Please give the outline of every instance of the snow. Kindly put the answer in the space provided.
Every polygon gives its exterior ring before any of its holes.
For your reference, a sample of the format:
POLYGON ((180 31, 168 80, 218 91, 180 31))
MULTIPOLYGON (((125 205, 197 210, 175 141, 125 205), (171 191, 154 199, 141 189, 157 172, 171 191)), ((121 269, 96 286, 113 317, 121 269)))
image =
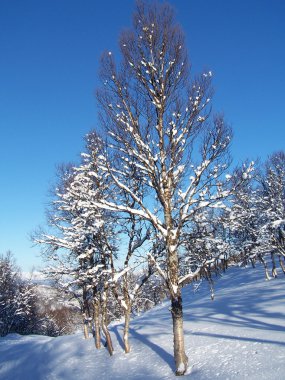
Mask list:
POLYGON ((121 300, 120 303, 122 307, 126 310, 128 309, 126 302, 123 300, 121 300))
POLYGON ((173 284, 171 284, 172 286, 173 291, 176 296, 178 290, 178 286, 173 284))
MULTIPOLYGON (((285 289, 284 285, 285 277, 279 272, 279 277, 269 282, 264 280, 263 268, 238 268, 230 269, 215 285, 215 300, 211 301, 207 283, 201 285, 193 295, 193 287, 184 288, 184 319, 186 352, 189 358, 189 367, 185 379, 201 380, 214 379, 224 380, 229 379, 272 380, 283 379, 285 371, 285 307, 284 303, 285 289)), ((123 327, 122 323, 114 323, 110 328, 115 350, 113 357, 109 357, 106 348, 96 351, 93 339, 84 340, 81 332, 73 335, 54 338, 39 336, 22 336, 13 334, 0 338, 0 379, 11 380, 80 380, 98 379, 103 380, 127 379, 132 380, 155 379, 175 379, 172 347, 171 318, 167 302, 134 319, 131 323, 130 335, 131 353, 126 355, 123 351, 122 345, 123 327)))
POLYGON ((285 220, 283 219, 279 219, 281 220, 277 220, 271 223, 271 226, 275 228, 276 227, 278 227, 285 223, 285 220))
POLYGON ((115 274, 113 277, 112 281, 117 282, 121 276, 122 277, 125 274, 130 270, 130 267, 128 267, 124 268, 121 272, 115 274))
POLYGON ((182 361, 179 365, 177 370, 179 371, 177 372, 184 373, 185 371, 185 366, 183 362, 182 361))

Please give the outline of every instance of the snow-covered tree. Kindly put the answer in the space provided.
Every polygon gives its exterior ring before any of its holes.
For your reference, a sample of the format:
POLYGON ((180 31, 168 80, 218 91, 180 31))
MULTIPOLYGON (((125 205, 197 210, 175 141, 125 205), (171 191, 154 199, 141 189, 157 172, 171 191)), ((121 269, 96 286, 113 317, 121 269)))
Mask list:
POLYGON ((260 177, 260 188, 259 190, 261 203, 260 210, 263 216, 263 225, 260 231, 261 235, 262 235, 260 239, 266 240, 267 252, 271 256, 272 270, 272 276, 277 277, 277 272, 275 260, 275 256, 279 256, 279 262, 284 274, 285 272, 285 265, 284 261, 285 255, 285 153, 281 151, 272 154, 264 164, 264 169, 260 177))
POLYGON ((36 313, 36 304, 35 306, 36 295, 35 291, 31 284, 24 281, 21 276, 20 270, 17 266, 11 252, 8 252, 4 255, 0 255, 0 337, 12 332, 23 333, 21 334, 35 332, 38 320, 36 313))
MULTIPOLYGON (((146 257, 141 253, 145 251, 145 246, 150 236, 150 232, 145 223, 135 215, 131 214, 122 216, 116 213, 112 220, 112 225, 116 233, 117 238, 121 243, 118 261, 114 255, 110 254, 110 274, 108 282, 112 290, 112 292, 120 307, 125 320, 123 339, 126 353, 130 353, 129 334, 129 330, 131 313, 136 302, 139 293, 153 272, 150 266, 148 272, 140 276, 136 273, 139 268, 140 272, 146 264, 146 257), (120 266, 119 262, 123 263, 123 267, 120 266)), ((98 147, 102 147, 103 143, 99 136, 94 131, 87 135, 86 139, 88 143, 88 150, 93 152, 86 160, 85 164, 75 170, 88 172, 95 165, 97 172, 97 177, 100 176, 110 186, 110 179, 105 167, 100 161, 103 157, 98 150, 98 147)), ((129 173, 126 177, 126 181, 129 187, 139 190, 142 185, 138 174, 138 170, 135 165, 131 165, 129 173)), ((119 194, 108 188, 108 192, 103 193, 114 199, 119 196, 128 207, 135 208, 137 203, 124 190, 120 189, 119 194)), ((89 205, 84 203, 91 213, 95 211, 89 205)), ((87 193, 83 194, 88 197, 87 193)), ((106 249, 109 248, 107 243, 106 249)))
POLYGON ((237 260, 243 265, 246 265, 249 261, 253 266, 256 259, 257 259, 265 264, 263 259, 264 243, 267 239, 263 239, 263 244, 261 241, 260 230, 264 222, 264 218, 260 210, 261 204, 260 192, 259 191, 255 180, 253 180, 249 183, 245 184, 239 188, 239 190, 232 199, 230 210, 226 210, 224 217, 227 222, 227 226, 229 230, 230 246, 237 260))
POLYGON ((285 160, 285 156, 283 152, 276 152, 264 164, 260 164, 259 170, 258 170, 250 183, 240 187, 239 192, 236 193, 232 200, 231 208, 228 214, 229 223, 228 224, 231 237, 231 244, 241 264, 246 264, 249 262, 254 266, 256 261, 260 261, 264 267, 266 279, 270 279, 269 264, 272 266, 272 276, 277 277, 277 271, 275 258, 278 257, 281 269, 285 274, 284 255, 284 237, 285 215, 284 211, 285 199, 285 173, 284 168, 285 160))
POLYGON ((72 167, 63 172, 60 185, 56 192, 56 198, 49 213, 49 222, 53 233, 41 233, 33 239, 43 246, 43 252, 45 256, 52 264, 47 270, 57 281, 66 292, 73 295, 80 303, 83 315, 85 337, 88 337, 88 326, 92 318, 91 314, 93 310, 94 329, 96 348, 100 348, 100 325, 106 338, 110 355, 113 351, 111 339, 107 326, 107 311, 106 307, 108 298, 109 288, 110 256, 115 252, 114 239, 114 233, 107 212, 100 210, 90 210, 89 203, 98 197, 102 198, 106 187, 94 169, 87 153, 83 157, 83 165, 79 168, 72 167))
POLYGON ((211 297, 214 298, 214 282, 213 278, 217 276, 220 272, 224 272, 228 266, 228 262, 231 256, 231 252, 226 230, 226 225, 224 215, 224 208, 229 211, 229 206, 222 208, 206 208, 201 210, 195 215, 193 215, 193 219, 190 225, 183 231, 181 243, 185 253, 181 255, 180 264, 180 276, 185 276, 186 280, 183 284, 197 280, 205 279, 209 282, 211 293, 211 297), (192 277, 188 278, 189 271, 196 273, 196 277, 192 277))
MULTIPOLYGON (((212 71, 206 72, 191 80, 189 74, 189 65, 183 35, 178 25, 174 24, 173 13, 167 4, 157 4, 150 6, 144 2, 138 2, 132 30, 126 31, 121 35, 120 44, 122 59, 120 64, 116 64, 112 52, 108 52, 102 57, 101 70, 102 87, 98 91, 97 96, 101 109, 101 124, 106 145, 96 157, 96 164, 109 180, 109 195, 92 203, 92 207, 112 211, 137 218, 152 226, 157 238, 161 240, 162 249, 159 261, 149 250, 149 260, 164 280, 170 295, 174 337, 174 352, 177 375, 183 375, 186 371, 188 363, 184 345, 181 286, 196 276, 209 263, 198 256, 194 272, 190 269, 180 277, 180 261, 184 256, 183 235, 190 230, 195 216, 204 209, 227 207, 224 201, 239 187, 239 182, 226 175, 230 162, 228 151, 231 138, 231 131, 222 116, 211 116, 210 100, 212 94, 211 85, 212 71), (136 177, 141 186, 133 186, 129 179, 136 166, 136 177), (126 201, 126 194, 133 201, 133 205, 126 201)), ((241 181, 247 178, 253 167, 244 168, 241 181)))

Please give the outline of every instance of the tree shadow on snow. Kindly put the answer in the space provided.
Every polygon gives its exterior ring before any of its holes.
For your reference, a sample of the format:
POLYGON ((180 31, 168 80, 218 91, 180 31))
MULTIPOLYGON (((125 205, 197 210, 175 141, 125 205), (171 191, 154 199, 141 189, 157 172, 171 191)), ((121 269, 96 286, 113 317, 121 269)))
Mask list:
POLYGON ((232 271, 231 277, 225 275, 225 285, 224 289, 220 289, 221 282, 217 280, 216 293, 216 297, 214 301, 206 300, 203 296, 200 300, 195 294, 195 296, 185 289, 184 294, 186 300, 190 295, 192 302, 187 301, 187 306, 185 312, 185 320, 189 322, 204 322, 217 323, 226 326, 245 327, 255 329, 284 332, 285 328, 284 322, 285 318, 284 309, 278 310, 270 308, 272 304, 279 305, 283 305, 284 293, 277 288, 284 285, 284 281, 272 280, 272 286, 265 282, 264 286, 255 288, 254 285, 260 278, 261 272, 253 269, 248 283, 244 281, 246 272, 239 269, 240 272, 232 271))
POLYGON ((194 332, 190 335, 199 336, 209 337, 221 339, 237 340, 241 341, 258 343, 273 344, 283 346, 285 346, 285 342, 276 341, 272 340, 262 339, 256 338, 244 337, 229 335, 218 334, 212 333, 198 332, 194 332))
POLYGON ((166 351, 161 347, 154 343, 148 339, 147 340, 147 336, 139 333, 135 330, 131 328, 130 327, 130 331, 132 335, 135 339, 137 339, 150 348, 158 355, 159 355, 164 362, 169 366, 172 371, 175 371, 174 359, 173 356, 166 351))
POLYGON ((116 336, 118 342, 121 348, 124 350, 124 344, 121 336, 118 330, 118 326, 116 325, 117 326, 112 326, 112 330, 110 331, 113 331, 116 336))

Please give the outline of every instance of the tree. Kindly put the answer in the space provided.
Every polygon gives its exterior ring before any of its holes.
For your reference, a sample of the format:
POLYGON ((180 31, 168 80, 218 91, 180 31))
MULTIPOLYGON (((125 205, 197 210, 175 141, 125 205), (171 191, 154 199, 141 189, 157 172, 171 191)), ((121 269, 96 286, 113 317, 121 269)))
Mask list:
MULTIPOLYGON (((211 115, 210 100, 212 93, 210 71, 190 80, 188 59, 183 36, 179 26, 174 23, 173 10, 166 4, 148 4, 144 2, 138 2, 134 18, 133 30, 123 32, 120 39, 120 45, 122 60, 118 66, 115 62, 111 51, 103 55, 101 65, 101 73, 102 87, 96 92, 101 111, 100 115, 102 135, 101 151, 96 153, 96 164, 98 169, 109 181, 109 192, 104 198, 95 200, 90 206, 137 218, 152 226, 157 237, 161 242, 161 253, 159 262, 150 250, 148 258, 164 280, 171 299, 171 311, 173 324, 174 352, 177 376, 186 373, 188 362, 184 345, 182 297, 181 290, 183 284, 192 279, 209 264, 207 260, 197 260, 195 273, 190 269, 180 277, 181 260, 187 247, 183 244, 183 237, 193 226, 194 217, 204 209, 214 209, 227 207, 223 201, 228 199, 237 189, 240 182, 225 175, 230 164, 229 149, 231 130, 221 115, 211 115), (130 180, 136 167, 136 182, 138 186, 130 180), (132 199, 133 204, 126 202, 126 198, 132 199)), ((241 177, 241 182, 249 175, 253 166, 248 166, 241 177)))
POLYGON ((14 332, 23 334, 33 332, 36 330, 38 320, 35 302, 36 298, 36 294, 31 284, 27 283, 22 279, 20 271, 10 251, 4 255, 0 255, 0 336, 3 336, 9 333, 14 332))
MULTIPOLYGON (((106 238, 108 235, 110 240, 111 233, 101 235, 101 240, 105 238, 101 254, 102 258, 109 251, 108 258, 108 262, 110 269, 106 286, 110 287, 114 296, 118 303, 124 315, 125 323, 123 338, 126 353, 130 353, 129 335, 129 331, 131 312, 139 292, 152 274, 152 268, 148 267, 148 273, 141 276, 136 275, 136 269, 142 267, 145 263, 145 259, 140 260, 138 256, 136 260, 132 259, 135 254, 141 256, 139 252, 144 246, 150 235, 150 230, 145 228, 145 224, 133 214, 120 218, 120 215, 116 214, 111 219, 112 231, 116 230, 117 240, 124 241, 123 245, 120 250, 120 258, 123 263, 122 269, 116 267, 114 250, 106 238), (135 282, 129 280, 136 278, 135 282)), ((98 147, 102 147, 102 142, 95 132, 90 132, 86 138, 88 151, 93 153, 89 155, 85 155, 85 163, 76 169, 91 179, 94 174, 94 170, 96 170, 97 178, 95 189, 101 188, 103 190, 102 183, 110 185, 110 181, 105 171, 101 167, 98 147), (101 182, 97 181, 100 176, 101 182)), ((94 210, 90 205, 98 196, 90 197, 90 191, 81 191, 82 186, 79 186, 80 191, 74 187, 74 194, 91 216, 97 209, 94 210)), ((139 190, 141 184, 137 177, 137 170, 136 166, 132 166, 127 180, 128 186, 139 190)), ((124 204, 132 208, 136 207, 136 202, 125 192, 121 192, 120 195, 124 200, 124 204)), ((112 191, 109 187, 105 185, 106 190, 104 194, 108 193, 108 197, 116 198, 117 194, 112 191)), ((105 266, 105 273, 109 269, 105 266)), ((96 213, 92 218, 97 218, 96 213)), ((77 178, 77 181, 82 181, 77 178)))
POLYGON ((264 217, 261 211, 261 207, 262 201, 256 180, 257 174, 250 182, 239 188, 239 192, 236 193, 232 199, 231 208, 225 212, 224 218, 227 220, 227 225, 230 237, 230 246, 233 251, 237 261, 246 266, 249 261, 253 267, 257 258, 264 266, 267 279, 269 275, 268 275, 266 263, 263 258, 264 254, 268 248, 266 245, 267 239, 261 236, 260 231, 265 222, 264 217))
POLYGON ((277 270, 275 257, 278 256, 281 269, 285 274, 284 256, 285 254, 284 247, 285 205, 285 174, 284 170, 285 156, 283 152, 278 152, 271 155, 267 161, 259 167, 249 184, 242 186, 232 199, 232 206, 228 213, 228 218, 230 222, 228 224, 231 236, 231 244, 234 248, 241 263, 245 265, 249 262, 254 266, 257 259, 261 262, 265 270, 265 274, 267 281, 271 278, 269 272, 268 262, 272 264, 272 276, 277 278, 277 270))
POLYGON ((277 278, 277 269, 275 259, 276 256, 278 256, 281 269, 285 274, 285 265, 284 261, 285 255, 285 240, 284 242, 285 230, 285 172, 284 168, 285 162, 285 153, 281 151, 272 154, 267 160, 264 165, 264 170, 262 170, 258 179, 259 185, 259 192, 260 204, 259 211, 262 216, 262 226, 260 230, 260 235, 259 239, 263 245, 263 249, 264 255, 270 256, 272 267, 272 276, 277 278))
POLYGON ((86 153, 83 157, 83 164, 80 169, 73 167, 66 168, 61 172, 59 185, 56 190, 56 196, 49 213, 49 222, 53 233, 45 233, 41 231, 32 239, 37 243, 42 245, 44 256, 53 264, 47 270, 48 274, 53 277, 64 291, 72 295, 79 301, 83 315, 84 331, 85 338, 89 336, 88 327, 92 318, 94 322, 94 331, 96 347, 100 349, 100 325, 106 337, 109 353, 112 354, 113 349, 110 335, 108 331, 107 306, 109 287, 109 280, 110 258, 116 250, 114 243, 114 233, 107 212, 100 210, 90 212, 89 202, 99 196, 102 198, 106 187, 97 174, 93 164, 86 153), (93 319, 91 315, 93 310, 93 319))

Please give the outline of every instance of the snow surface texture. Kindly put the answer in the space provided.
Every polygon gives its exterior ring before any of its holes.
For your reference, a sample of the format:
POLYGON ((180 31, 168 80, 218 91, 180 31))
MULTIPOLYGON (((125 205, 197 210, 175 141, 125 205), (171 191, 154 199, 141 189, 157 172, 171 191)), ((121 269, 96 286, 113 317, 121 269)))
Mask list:
MULTIPOLYGON (((189 357, 190 368, 184 378, 196 380, 219 379, 285 379, 285 373, 285 276, 280 273, 278 278, 265 282, 262 268, 253 269, 249 268, 243 269, 235 268, 228 271, 216 284, 216 298, 211 302, 206 282, 194 295, 192 287, 185 288, 184 294, 186 350, 189 357)), ((110 358, 104 346, 99 352, 95 350, 93 338, 85 341, 82 334, 54 338, 39 336, 21 336, 12 334, 0 339, 0 379, 11 380, 80 380, 90 379, 103 380, 128 379, 133 380, 154 379, 175 379, 172 346, 172 329, 169 305, 166 303, 134 319, 131 324, 130 337, 132 351, 129 355, 124 354, 121 340, 123 325, 119 323, 112 325, 111 330, 115 351, 114 356, 110 358)))

